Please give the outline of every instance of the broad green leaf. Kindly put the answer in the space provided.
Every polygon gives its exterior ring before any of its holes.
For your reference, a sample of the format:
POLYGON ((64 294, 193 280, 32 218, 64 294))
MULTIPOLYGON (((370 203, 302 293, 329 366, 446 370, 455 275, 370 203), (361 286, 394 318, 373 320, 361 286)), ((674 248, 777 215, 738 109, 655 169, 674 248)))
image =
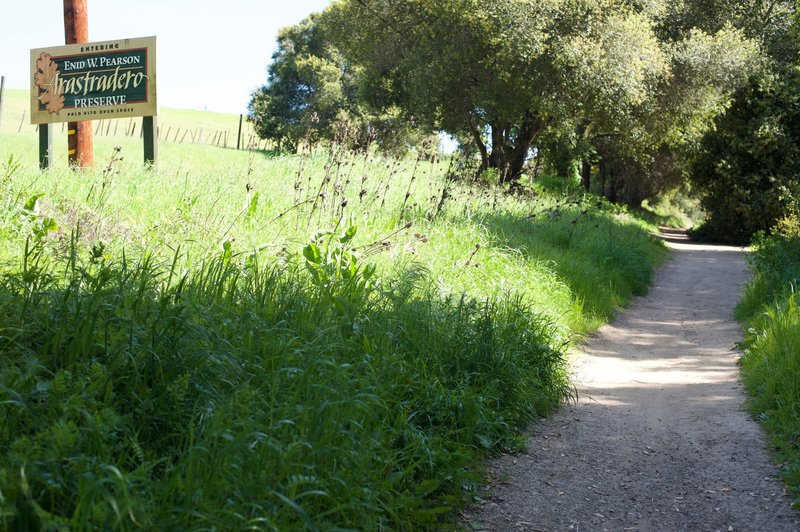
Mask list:
POLYGON ((54 232, 58 231, 58 226, 53 218, 45 218, 42 223, 42 229, 46 232, 54 232))
POLYGON ((36 204, 40 198, 45 195, 40 193, 33 196, 28 199, 23 207, 27 211, 33 212, 35 210, 36 204))
POLYGON ((417 489, 417 493, 424 496, 429 495, 441 486, 441 481, 436 479, 429 479, 424 481, 419 485, 417 489))
POLYGON ((349 244, 354 237, 357 231, 357 226, 358 225, 354 224, 349 227, 345 233, 339 239, 342 244, 349 244))
POLYGON ((323 259, 323 255, 321 250, 315 243, 311 243, 304 247, 303 252, 304 257, 310 262, 316 264, 321 264, 323 259))

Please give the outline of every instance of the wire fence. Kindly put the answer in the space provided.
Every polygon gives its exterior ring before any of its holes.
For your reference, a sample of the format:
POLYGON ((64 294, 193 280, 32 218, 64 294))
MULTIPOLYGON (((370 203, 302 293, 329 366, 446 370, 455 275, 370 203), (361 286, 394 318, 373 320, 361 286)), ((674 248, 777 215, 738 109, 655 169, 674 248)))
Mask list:
MULTIPOLYGON (((200 119, 192 126, 185 125, 188 119, 173 122, 168 118, 158 118, 158 140, 162 143, 193 144, 213 145, 224 148, 255 149, 264 150, 273 148, 271 141, 259 138, 250 122, 242 115, 222 115, 210 113, 212 125, 203 125, 200 119), (220 124, 230 117, 230 124, 220 124)), ((121 118, 121 119, 92 120, 94 135, 98 137, 142 137, 142 118, 121 118)), ((17 105, 9 105, 1 100, 2 104, 0 128, 0 133, 37 134, 38 126, 30 123, 29 111, 17 105)), ((67 123, 56 123, 53 131, 66 134, 67 123)), ((204 112, 196 111, 200 118, 204 112)))

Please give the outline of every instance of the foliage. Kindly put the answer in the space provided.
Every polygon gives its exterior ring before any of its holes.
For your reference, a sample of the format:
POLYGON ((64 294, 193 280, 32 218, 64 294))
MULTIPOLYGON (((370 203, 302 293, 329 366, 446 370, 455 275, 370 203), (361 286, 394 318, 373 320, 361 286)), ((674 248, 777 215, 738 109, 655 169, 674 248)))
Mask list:
POLYGON ((381 0, 346 0, 281 33, 268 84, 255 94, 250 107, 263 135, 287 141, 291 150, 303 139, 332 138, 327 125, 333 116, 346 117, 361 131, 362 146, 374 139, 407 139, 400 117, 423 131, 443 131, 462 141, 481 159, 476 176, 491 168, 499 173, 500 181, 518 185, 533 152, 561 174, 581 167, 583 185, 616 203, 639 206, 643 200, 683 185, 701 138, 712 129, 714 119, 728 110, 733 94, 751 78, 765 72, 764 51, 787 58, 785 16, 793 11, 786 1, 736 3, 725 0, 694 0, 683 2, 605 0, 549 1, 503 0, 489 3, 467 0, 444 2, 381 0), (600 162, 597 178, 592 185, 592 165, 600 162), (390 125, 390 134, 377 124, 390 125), (370 113, 386 113, 387 120, 370 113))
POLYGON ((341 112, 345 112, 353 106, 352 74, 342 70, 342 63, 335 50, 326 44, 316 24, 316 17, 312 15, 299 25, 285 28, 279 33, 277 50, 273 55, 269 70, 268 83, 253 94, 249 107, 250 116, 255 122, 257 131, 262 137, 274 140, 289 151, 294 151, 310 129, 313 121, 315 135, 332 137, 334 124, 341 112))
POLYGON ((687 186, 679 189, 674 189, 643 202, 642 207, 645 212, 652 213, 658 225, 676 228, 691 228, 700 224, 704 220, 705 212, 701 209, 699 199, 695 193, 687 186))
POLYGON ((740 304, 738 311, 741 318, 751 318, 756 316, 764 305, 769 305, 784 299, 788 296, 787 291, 793 291, 800 283, 800 239, 797 231, 796 218, 791 221, 785 219, 782 224, 794 226, 791 231, 782 233, 778 232, 768 236, 763 232, 757 233, 752 242, 752 253, 749 258, 750 267, 754 274, 754 278, 747 286, 743 300, 740 304))
POLYGON ((767 431, 778 462, 782 463, 781 475, 800 503, 800 417, 797 412, 800 407, 800 310, 797 303, 796 287, 800 281, 800 236, 796 217, 783 223, 790 231, 766 236, 762 233, 756 237, 750 262, 754 275, 737 310, 739 317, 748 322, 748 331, 744 344, 745 354, 741 361, 743 380, 749 392, 749 408, 767 431))
POLYGON ((704 192, 702 204, 708 214, 707 222, 695 233, 698 237, 746 245, 756 231, 768 231, 774 223, 786 213, 800 185, 800 170, 796 140, 800 134, 800 106, 797 95, 799 79, 796 72, 770 85, 753 84, 738 95, 735 106, 717 122, 717 132, 705 138, 701 154, 693 166, 693 182, 704 192))
POLYGON ((460 139, 469 138, 481 158, 479 172, 496 167, 503 181, 518 182, 534 147, 538 158, 542 153, 557 171, 571 172, 583 159, 583 181, 588 190, 591 186, 591 163, 602 161, 599 192, 612 201, 638 206, 643 200, 685 182, 685 161, 716 116, 725 111, 734 91, 762 66, 758 42, 729 24, 706 24, 707 32, 692 25, 684 31, 665 32, 667 25, 687 14, 663 2, 581 1, 573 2, 504 0, 487 4, 469 0, 444 3, 377 0, 340 2, 321 15, 334 42, 348 60, 359 66, 361 95, 375 107, 393 106, 431 128, 443 130, 460 139))
POLYGON ((657 9, 658 31, 663 38, 674 40, 679 36, 696 28, 708 33, 715 33, 728 26, 732 26, 743 31, 747 37, 760 43, 770 57, 776 59, 780 62, 793 61, 797 51, 796 44, 789 36, 795 11, 795 0, 686 0, 678 2, 665 2, 661 0, 655 0, 651 3, 660 4, 657 9))
POLYGON ((694 186, 703 196, 703 206, 708 212, 707 223, 695 233, 699 238, 746 244, 757 230, 766 230, 783 215, 797 184, 796 150, 797 126, 797 64, 798 42, 795 25, 795 2, 788 0, 753 0, 748 2, 717 1, 699 1, 684 7, 698 23, 708 28, 720 27, 726 19, 760 44, 768 59, 767 66, 737 92, 734 103, 706 135, 691 165, 691 175, 694 186))
POLYGON ((351 291, 349 282, 367 281, 363 269, 317 289, 296 265, 262 268, 256 260, 238 267, 225 255, 188 274, 144 256, 140 261, 111 262, 72 249, 73 261, 62 265, 43 258, 36 276, 24 271, 4 276, 0 312, 4 315, 1 384, 4 423, 0 435, 4 528, 19 526, 25 518, 45 525, 184 528, 257 526, 270 529, 397 526, 408 521, 427 526, 460 499, 462 486, 478 479, 466 468, 488 449, 517 445, 514 434, 536 415, 545 415, 566 391, 561 350, 553 349, 550 324, 532 314, 520 299, 484 303, 466 298, 443 298, 425 284, 423 270, 408 270, 396 278, 385 279, 384 290, 351 291), (45 273, 65 269, 63 279, 45 273))
POLYGON ((583 127, 584 142, 590 142, 603 165, 600 175, 599 192, 611 201, 639 207, 643 200, 682 186, 686 182, 688 165, 695 153, 701 140, 714 127, 714 119, 726 111, 737 89, 746 84, 749 78, 764 70, 763 56, 757 42, 747 38, 743 32, 727 25, 711 34, 696 28, 675 36, 675 40, 659 41, 668 62, 668 75, 662 76, 648 98, 632 110, 632 116, 609 134, 602 129, 598 131, 593 123, 583 127))
POLYGON ((326 37, 318 15, 312 15, 297 25, 285 28, 278 35, 278 46, 269 67, 268 83, 254 92, 249 103, 249 114, 258 135, 276 142, 280 151, 295 152, 302 143, 333 140, 344 121, 359 132, 353 139, 358 147, 365 148, 374 141, 387 153, 404 154, 414 142, 422 142, 425 133, 409 126, 406 121, 398 120, 396 112, 390 109, 379 113, 371 113, 361 100, 356 82, 357 69, 343 58, 340 52, 326 37))

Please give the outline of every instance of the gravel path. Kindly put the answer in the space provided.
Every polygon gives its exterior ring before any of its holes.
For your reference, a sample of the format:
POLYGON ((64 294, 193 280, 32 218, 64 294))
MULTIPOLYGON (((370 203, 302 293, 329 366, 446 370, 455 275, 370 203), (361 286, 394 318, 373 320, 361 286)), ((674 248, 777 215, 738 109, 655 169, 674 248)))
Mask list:
POLYGON ((690 244, 677 238, 667 238, 674 251, 671 261, 659 270, 650 294, 635 301, 613 325, 607 326, 585 344, 573 362, 579 399, 533 429, 527 454, 505 456, 489 464, 489 482, 481 496, 483 504, 463 515, 471 529, 494 531, 540 530, 627 531, 800 531, 800 512, 794 510, 782 484, 774 478, 778 468, 770 463, 762 431, 742 409, 744 397, 738 374, 735 343, 741 339, 740 326, 731 316, 748 275, 741 250, 729 247, 690 244))

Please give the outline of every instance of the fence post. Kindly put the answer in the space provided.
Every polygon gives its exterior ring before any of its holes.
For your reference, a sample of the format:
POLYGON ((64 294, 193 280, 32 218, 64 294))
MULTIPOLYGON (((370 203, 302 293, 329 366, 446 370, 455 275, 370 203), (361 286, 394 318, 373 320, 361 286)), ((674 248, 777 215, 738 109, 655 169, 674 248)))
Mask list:
POLYGON ((52 130, 53 129, 52 124, 38 124, 39 134, 39 165, 42 170, 48 169, 51 165, 53 161, 52 130))
POLYGON ((242 126, 243 120, 243 116, 244 115, 240 114, 239 127, 238 126, 237 144, 237 148, 235 149, 239 150, 241 147, 242 126))
POLYGON ((3 104, 4 96, 4 86, 5 78, 4 76, 0 76, 0 131, 2 128, 3 104))

